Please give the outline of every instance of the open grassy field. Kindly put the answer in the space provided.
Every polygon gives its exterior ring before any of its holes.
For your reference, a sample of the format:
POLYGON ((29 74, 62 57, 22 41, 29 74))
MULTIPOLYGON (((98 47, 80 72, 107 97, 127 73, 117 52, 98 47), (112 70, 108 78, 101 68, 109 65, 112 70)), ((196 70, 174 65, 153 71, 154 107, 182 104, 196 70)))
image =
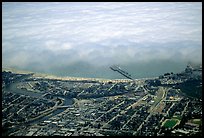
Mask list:
POLYGON ((165 121, 163 125, 164 127, 168 128, 172 128, 180 121, 177 119, 169 119, 165 120, 165 121))

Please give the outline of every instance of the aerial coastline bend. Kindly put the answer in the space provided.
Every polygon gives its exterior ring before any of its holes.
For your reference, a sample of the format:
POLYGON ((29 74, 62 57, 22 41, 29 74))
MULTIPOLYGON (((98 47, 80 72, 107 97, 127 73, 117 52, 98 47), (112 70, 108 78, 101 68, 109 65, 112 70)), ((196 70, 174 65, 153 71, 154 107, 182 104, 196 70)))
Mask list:
POLYGON ((146 77, 138 78, 133 80, 125 78, 123 79, 116 79, 118 78, 114 79, 100 78, 96 78, 82 77, 78 77, 64 76, 60 76, 47 73, 42 73, 36 72, 25 70, 18 69, 12 68, 3 67, 2 70, 3 71, 10 71, 14 73, 28 74, 32 74, 33 77, 38 78, 50 79, 59 80, 69 80, 76 81, 89 80, 103 82, 110 82, 108 81, 115 82, 127 82, 141 80, 155 79, 159 77, 146 77))

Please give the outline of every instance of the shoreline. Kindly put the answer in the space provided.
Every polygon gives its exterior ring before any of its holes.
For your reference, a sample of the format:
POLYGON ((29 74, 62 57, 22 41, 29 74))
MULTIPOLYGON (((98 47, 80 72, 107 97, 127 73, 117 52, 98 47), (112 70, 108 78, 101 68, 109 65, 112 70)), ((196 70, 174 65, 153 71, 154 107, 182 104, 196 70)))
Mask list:
POLYGON ((114 79, 98 78, 89 78, 79 77, 63 76, 64 77, 55 75, 44 73, 34 72, 30 71, 17 69, 11 68, 2 68, 2 71, 10 71, 14 73, 25 74, 33 73, 32 77, 39 78, 50 79, 61 80, 65 80, 80 81, 87 81, 85 80, 92 81, 107 82, 129 82, 134 81, 141 80, 154 79, 159 77, 154 77, 138 78, 133 80, 129 79, 114 79))

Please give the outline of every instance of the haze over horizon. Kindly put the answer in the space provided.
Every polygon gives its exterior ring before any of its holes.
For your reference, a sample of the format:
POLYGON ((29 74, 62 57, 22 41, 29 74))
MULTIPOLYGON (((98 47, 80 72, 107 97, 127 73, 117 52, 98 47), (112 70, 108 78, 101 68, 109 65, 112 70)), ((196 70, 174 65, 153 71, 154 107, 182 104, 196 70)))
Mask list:
POLYGON ((22 2, 18 3, 12 2, 2 2, 2 66, 5 67, 28 70, 36 72, 49 73, 55 75, 64 76, 104 78, 124 78, 124 77, 108 68, 112 65, 120 65, 122 69, 131 74, 133 78, 150 77, 157 76, 167 72, 172 72, 176 73, 184 70, 189 61, 194 64, 202 64, 202 2, 170 2, 147 2, 149 3, 141 2, 106 2, 88 2, 84 3, 80 2, 58 2, 45 2, 36 3, 28 2, 22 2))

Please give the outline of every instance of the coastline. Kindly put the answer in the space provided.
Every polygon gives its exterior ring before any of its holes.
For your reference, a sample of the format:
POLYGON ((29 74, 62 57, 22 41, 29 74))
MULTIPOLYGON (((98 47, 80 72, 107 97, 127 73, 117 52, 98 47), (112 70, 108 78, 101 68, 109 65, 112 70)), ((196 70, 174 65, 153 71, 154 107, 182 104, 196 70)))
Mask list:
MULTIPOLYGON (((52 79, 57 80, 63 80, 80 81, 91 81, 108 82, 128 82, 132 81, 134 80, 127 79, 114 79, 98 78, 91 78, 77 77, 65 76, 63 77, 59 76, 46 73, 32 72, 33 71, 24 70, 16 69, 12 68, 2 67, 2 71, 10 71, 14 73, 25 74, 33 73, 33 75, 32 76, 36 78, 52 79)), ((159 77, 144 77, 146 78, 141 78, 133 79, 135 80, 133 81, 141 80, 154 79, 159 77)))

